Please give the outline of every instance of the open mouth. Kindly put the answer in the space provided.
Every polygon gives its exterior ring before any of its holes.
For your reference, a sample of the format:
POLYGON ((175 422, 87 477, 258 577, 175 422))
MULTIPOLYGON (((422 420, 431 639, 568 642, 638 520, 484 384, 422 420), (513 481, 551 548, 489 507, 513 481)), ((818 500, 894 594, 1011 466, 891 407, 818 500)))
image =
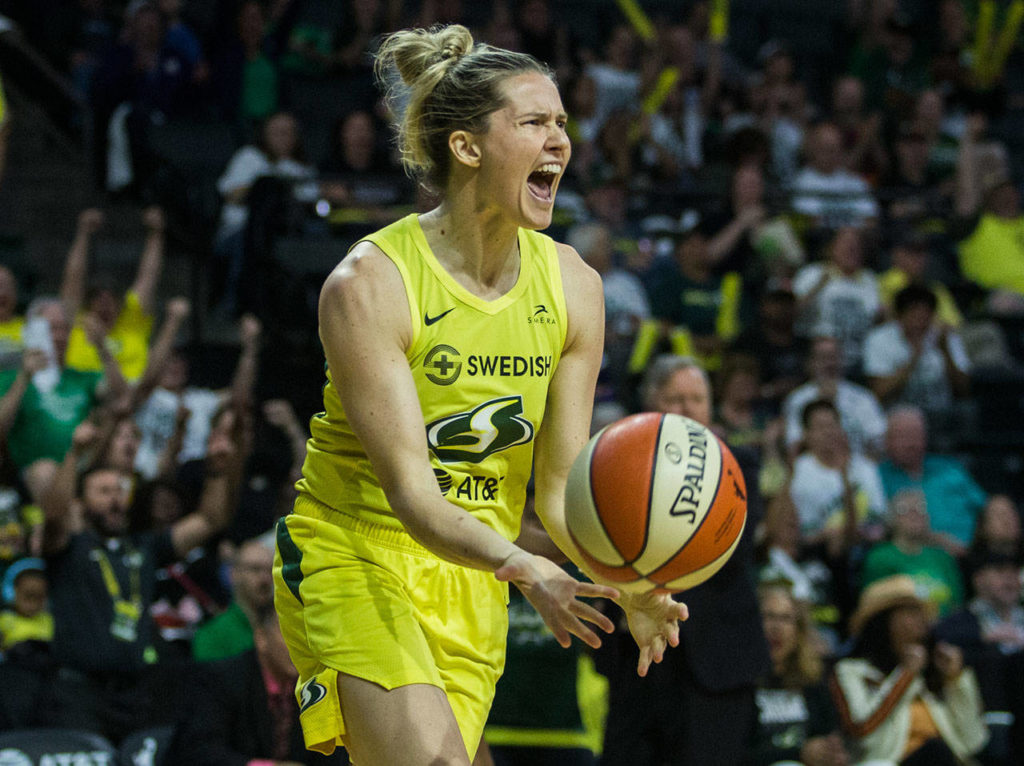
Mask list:
POLYGON ((542 201, 550 203, 553 199, 554 191, 553 191, 555 183, 562 168, 555 163, 550 163, 542 166, 530 174, 527 181, 527 185, 532 195, 542 201))

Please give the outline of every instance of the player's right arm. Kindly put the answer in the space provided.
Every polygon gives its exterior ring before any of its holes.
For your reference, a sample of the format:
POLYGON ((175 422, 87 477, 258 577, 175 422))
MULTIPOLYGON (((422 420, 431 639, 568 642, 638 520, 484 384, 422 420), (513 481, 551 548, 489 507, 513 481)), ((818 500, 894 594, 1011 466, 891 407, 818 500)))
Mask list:
POLYGON ((320 334, 332 377, 353 430, 369 458, 393 512, 415 540, 440 557, 465 566, 493 572, 514 560, 529 569, 533 603, 557 635, 576 634, 592 645, 600 644, 597 638, 578 618, 604 623, 604 618, 576 596, 605 596, 614 590, 586 583, 580 583, 546 560, 529 554, 460 507, 444 500, 431 467, 422 411, 406 354, 413 333, 403 281, 395 265, 371 242, 357 245, 329 276, 321 292, 319 308, 320 334))

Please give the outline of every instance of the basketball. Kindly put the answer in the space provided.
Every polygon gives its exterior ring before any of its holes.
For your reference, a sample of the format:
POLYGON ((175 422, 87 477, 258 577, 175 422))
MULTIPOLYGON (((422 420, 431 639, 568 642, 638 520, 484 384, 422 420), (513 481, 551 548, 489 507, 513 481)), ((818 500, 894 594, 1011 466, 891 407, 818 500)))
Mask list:
POLYGON ((641 413, 620 420, 604 428, 591 439, 572 464, 566 488, 566 520, 571 537, 584 556, 584 562, 595 576, 625 592, 680 591, 696 586, 714 575, 735 551, 746 523, 746 491, 743 476, 730 449, 707 428, 691 419, 675 414, 641 413))

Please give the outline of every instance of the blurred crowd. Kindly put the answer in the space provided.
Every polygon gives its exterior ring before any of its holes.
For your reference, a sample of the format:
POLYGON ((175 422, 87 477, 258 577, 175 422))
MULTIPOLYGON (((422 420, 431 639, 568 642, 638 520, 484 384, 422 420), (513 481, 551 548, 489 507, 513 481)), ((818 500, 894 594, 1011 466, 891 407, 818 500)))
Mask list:
MULTIPOLYGON (((462 22, 482 41, 531 53, 551 65, 567 109, 574 154, 559 193, 551 235, 572 245, 605 282, 606 348, 595 408, 595 428, 642 408, 681 411, 671 359, 689 359, 708 374, 715 432, 757 456, 754 482, 766 509, 754 536, 764 629, 772 668, 757 689, 758 725, 750 762, 1018 763, 1024 756, 1024 632, 1021 456, 1024 451, 1024 222, 1014 121, 1024 108, 1019 3, 978 0, 849 0, 818 4, 831 38, 829 56, 797 35, 736 44, 717 1, 643 3, 653 24, 623 13, 629 3, 435 0, 52 0, 0 5, 83 99, 98 198, 138 210, 139 258, 133 275, 97 273, 90 255, 105 226, 104 205, 79 211, 56 294, 26 294, 22 274, 0 265, 0 577, 0 730, 57 724, 100 733, 113 742, 160 723, 175 726, 167 741, 182 763, 304 762, 295 715, 279 713, 294 683, 271 612, 273 524, 289 508, 308 433, 292 400, 258 398, 263 338, 302 314, 307 344, 315 344, 315 293, 280 298, 293 263, 281 256, 281 242, 349 245, 362 234, 430 204, 430 194, 404 177, 389 138, 387 105, 373 81, 372 55, 383 33, 411 25, 462 22), (221 389, 201 387, 181 329, 198 316, 233 329, 238 361, 221 389), (166 244, 179 226, 201 234, 202 305, 162 288, 166 244), (211 124, 229 137, 212 174, 194 179, 167 158, 168 135, 200 155, 211 124), (262 719, 225 691, 240 676, 263 689, 262 719), (216 204, 197 207, 191 185, 207 184, 216 204), (241 720, 262 734, 244 742, 241 720)), ((515 720, 506 684, 494 755, 516 744, 515 730, 553 728, 515 720)), ((513 648, 545 643, 525 606, 513 604, 513 648)), ((569 743, 596 763, 601 724, 581 716, 569 743)), ((0 96, 0 184, 9 113, 0 96)), ((521 666, 526 689, 544 674, 521 666)), ((324 260, 312 268, 319 279, 335 265, 324 260)))

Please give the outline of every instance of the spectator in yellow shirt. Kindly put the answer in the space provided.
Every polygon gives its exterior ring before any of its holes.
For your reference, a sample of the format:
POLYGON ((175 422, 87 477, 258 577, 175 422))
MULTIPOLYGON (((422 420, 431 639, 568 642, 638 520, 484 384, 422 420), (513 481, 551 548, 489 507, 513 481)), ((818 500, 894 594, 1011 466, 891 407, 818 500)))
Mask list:
POLYGON ((85 316, 90 314, 97 318, 105 333, 105 343, 120 366, 122 374, 127 381, 135 383, 146 369, 149 342, 153 324, 153 299, 163 265, 165 245, 165 220, 163 210, 154 206, 143 211, 142 222, 148 232, 135 279, 122 298, 104 276, 94 281, 92 287, 86 290, 89 252, 92 236, 103 226, 103 212, 97 209, 86 209, 79 215, 77 231, 66 261, 60 295, 75 321, 70 338, 65 362, 68 368, 87 372, 103 370, 96 347, 87 339, 84 327, 85 316))
POLYGON ((13 646, 24 641, 50 642, 53 636, 53 619, 48 610, 47 583, 43 562, 36 558, 24 558, 12 564, 5 574, 3 581, 3 595, 10 608, 0 611, 0 649, 6 652, 13 646))

